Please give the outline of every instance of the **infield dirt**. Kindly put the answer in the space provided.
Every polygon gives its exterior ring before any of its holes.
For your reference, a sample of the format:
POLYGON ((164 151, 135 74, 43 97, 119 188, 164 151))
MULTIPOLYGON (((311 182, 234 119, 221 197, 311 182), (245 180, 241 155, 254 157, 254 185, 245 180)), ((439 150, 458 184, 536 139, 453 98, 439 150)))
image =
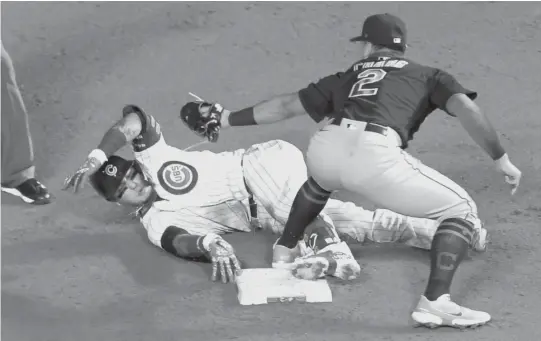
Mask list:
MULTIPOLYGON (((2 2, 2 40, 13 59, 29 112, 39 176, 56 196, 55 204, 33 208, 2 193, 2 339, 12 341, 267 340, 339 341, 344 340, 484 340, 497 341, 534 340, 539 331, 540 310, 541 256, 540 252, 541 186, 539 146, 541 128, 539 66, 541 58, 541 5, 535 2, 367 3, 90 3, 78 2, 44 3, 2 2), (466 188, 477 202, 492 241, 487 254, 471 256, 460 269, 453 286, 454 299, 470 307, 488 311, 495 319, 488 326, 466 333, 445 329, 435 331, 411 328, 409 314, 425 286, 428 270, 428 253, 407 248, 364 246, 354 250, 365 271, 360 280, 346 285, 331 281, 335 302, 321 305, 298 304, 245 307, 237 304, 234 286, 210 283, 210 267, 178 260, 150 245, 142 228, 120 208, 102 201, 88 188, 77 197, 60 190, 64 177, 79 166, 110 125, 119 118, 122 105, 132 103, 140 105, 159 120, 167 141, 182 148, 199 141, 178 120, 178 111, 190 91, 236 110, 276 94, 296 90, 310 82, 348 67, 359 57, 348 38, 358 33, 366 16, 378 12, 390 12, 401 16, 409 26, 410 58, 451 71, 463 84, 480 92, 477 102, 491 118, 514 162, 525 174, 519 192, 511 198, 501 176, 455 120, 438 111, 427 120, 409 151, 466 188)), ((234 149, 274 138, 285 139, 304 149, 316 125, 306 117, 271 126, 223 131, 218 144, 207 147, 214 151, 234 149)), ((269 265, 271 235, 248 233, 228 237, 251 268, 269 265)), ((348 193, 339 195, 371 208, 370 204, 348 193)))

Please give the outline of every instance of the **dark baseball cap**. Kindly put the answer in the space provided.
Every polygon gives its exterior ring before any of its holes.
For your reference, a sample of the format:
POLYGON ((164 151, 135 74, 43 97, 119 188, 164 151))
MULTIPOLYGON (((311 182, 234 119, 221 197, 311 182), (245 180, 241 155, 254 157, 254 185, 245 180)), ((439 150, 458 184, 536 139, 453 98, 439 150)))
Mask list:
POLYGON ((395 50, 404 51, 407 46, 406 41, 407 37, 406 26, 404 22, 399 18, 391 14, 386 13, 384 14, 378 14, 370 16, 365 19, 363 26, 361 35, 350 39, 351 42, 366 41, 376 45, 384 46, 395 50))
POLYGON ((90 176, 90 182, 97 192, 108 201, 116 202, 118 198, 118 194, 117 192, 121 184, 129 169, 134 165, 135 161, 133 160, 127 160, 119 156, 113 155, 99 168, 99 170, 90 176))

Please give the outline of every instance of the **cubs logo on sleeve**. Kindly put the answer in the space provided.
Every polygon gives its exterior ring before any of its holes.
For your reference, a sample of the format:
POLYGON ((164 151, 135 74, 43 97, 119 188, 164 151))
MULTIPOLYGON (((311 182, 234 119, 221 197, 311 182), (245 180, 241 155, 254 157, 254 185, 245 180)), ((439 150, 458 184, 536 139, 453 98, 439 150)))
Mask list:
POLYGON ((168 161, 161 166, 157 173, 159 183, 166 191, 174 195, 182 195, 188 193, 196 186, 198 179, 198 172, 194 167, 186 163, 179 161, 168 161))

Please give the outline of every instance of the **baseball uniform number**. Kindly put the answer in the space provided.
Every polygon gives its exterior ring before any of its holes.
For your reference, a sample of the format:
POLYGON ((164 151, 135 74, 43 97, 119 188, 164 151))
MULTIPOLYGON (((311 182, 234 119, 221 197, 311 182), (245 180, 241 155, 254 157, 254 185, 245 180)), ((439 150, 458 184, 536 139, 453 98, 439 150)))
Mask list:
POLYGON ((378 91, 378 88, 364 88, 365 85, 376 83, 382 80, 386 76, 387 72, 382 69, 368 69, 357 75, 358 80, 352 87, 349 96, 349 98, 357 97, 372 96, 376 95, 378 91))

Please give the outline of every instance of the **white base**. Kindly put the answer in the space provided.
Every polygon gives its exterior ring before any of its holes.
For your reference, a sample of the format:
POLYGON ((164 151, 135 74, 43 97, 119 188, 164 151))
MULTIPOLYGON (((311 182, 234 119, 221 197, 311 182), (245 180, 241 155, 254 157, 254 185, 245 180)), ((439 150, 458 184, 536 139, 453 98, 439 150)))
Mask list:
POLYGON ((236 277, 236 283, 238 291, 238 300, 241 305, 256 305, 272 303, 303 302, 309 303, 332 302, 332 292, 326 280, 322 279, 314 281, 297 279, 292 275, 290 270, 269 268, 258 268, 256 269, 244 269, 241 275, 236 277))

